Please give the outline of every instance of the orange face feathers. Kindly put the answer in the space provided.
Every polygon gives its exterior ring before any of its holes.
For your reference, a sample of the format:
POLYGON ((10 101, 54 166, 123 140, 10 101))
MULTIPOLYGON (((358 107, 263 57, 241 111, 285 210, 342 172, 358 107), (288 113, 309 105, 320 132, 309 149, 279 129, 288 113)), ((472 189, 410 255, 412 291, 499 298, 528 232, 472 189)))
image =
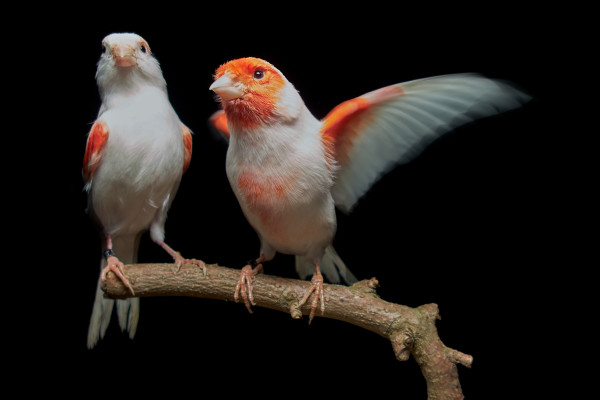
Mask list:
POLYGON ((215 81, 209 88, 219 95, 229 122, 244 128, 252 128, 268 122, 276 112, 276 107, 281 95, 281 91, 287 82, 282 74, 271 64, 258 58, 249 57, 230 61, 220 66, 216 71, 214 77, 215 81))
POLYGON ((263 60, 251 57, 230 61, 220 66, 213 77, 217 80, 224 75, 227 74, 235 81, 243 85, 246 89, 248 93, 276 96, 278 92, 285 83, 284 79, 280 72, 271 64, 263 60))

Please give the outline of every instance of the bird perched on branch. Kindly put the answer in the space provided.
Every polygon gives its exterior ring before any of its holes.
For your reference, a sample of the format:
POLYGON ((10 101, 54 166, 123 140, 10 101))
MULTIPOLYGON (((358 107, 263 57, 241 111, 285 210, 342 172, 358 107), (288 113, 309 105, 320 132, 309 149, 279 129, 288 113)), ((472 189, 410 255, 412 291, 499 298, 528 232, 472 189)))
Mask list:
MULTIPOLYGON (((170 103, 161 69, 148 44, 142 37, 132 33, 119 33, 106 36, 102 42, 103 51, 97 66, 96 79, 101 99, 101 105, 98 116, 89 133, 83 161, 83 176, 88 197, 88 211, 99 226, 103 237, 102 247, 104 256, 88 333, 88 347, 92 348, 105 333, 111 317, 114 300, 104 298, 99 285, 109 271, 115 273, 134 294, 132 286, 123 273, 124 264, 136 263, 140 235, 149 229, 151 238, 171 255, 179 268, 185 262, 203 263, 197 260, 186 260, 164 242, 164 226, 168 210, 177 192, 182 175, 190 164, 192 149, 191 132, 180 120, 170 103)), ((127 329, 131 338, 135 335, 139 313, 139 297, 116 301, 120 329, 127 329)))
POLYGON ((339 104, 321 121, 310 113, 296 89, 274 65, 257 58, 242 58, 225 63, 217 69, 210 89, 218 95, 223 109, 213 114, 210 119, 213 126, 229 139, 226 163, 227 176, 244 214, 261 239, 260 257, 242 269, 236 295, 240 292, 248 310, 253 303, 252 277, 262 270, 262 262, 271 260, 277 252, 296 255, 296 270, 303 279, 314 272, 310 289, 297 306, 305 305, 312 294, 309 322, 313 319, 319 301, 324 313, 323 274, 332 282, 338 282, 341 276, 349 284, 355 279, 333 248, 332 242, 336 229, 335 206, 348 213, 364 193, 387 171, 397 164, 412 161, 430 142, 461 124, 518 107, 528 100, 528 96, 508 84, 473 74, 458 74, 434 77, 388 86, 339 104))

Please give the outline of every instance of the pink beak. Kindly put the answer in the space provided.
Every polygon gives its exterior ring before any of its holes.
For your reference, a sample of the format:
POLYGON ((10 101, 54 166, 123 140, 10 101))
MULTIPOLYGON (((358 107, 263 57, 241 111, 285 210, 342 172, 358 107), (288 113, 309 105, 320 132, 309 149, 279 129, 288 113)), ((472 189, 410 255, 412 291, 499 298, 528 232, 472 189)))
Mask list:
POLYGON ((115 44, 111 49, 111 52, 115 61, 115 64, 119 67, 129 67, 133 66, 137 64, 137 60, 135 56, 135 51, 133 47, 119 44, 115 44))
POLYGON ((239 98, 243 96, 244 92, 240 84, 236 84, 226 73, 213 82, 209 89, 213 91, 219 95, 223 100, 231 100, 239 98))

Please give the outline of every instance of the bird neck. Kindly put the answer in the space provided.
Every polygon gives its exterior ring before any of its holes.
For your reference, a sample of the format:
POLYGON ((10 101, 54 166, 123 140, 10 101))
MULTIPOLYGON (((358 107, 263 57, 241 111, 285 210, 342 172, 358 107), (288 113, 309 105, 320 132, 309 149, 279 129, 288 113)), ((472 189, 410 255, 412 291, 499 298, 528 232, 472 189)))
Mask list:
POLYGON ((234 125, 230 130, 230 137, 229 148, 232 154, 238 161, 256 163, 269 163, 282 157, 291 157, 305 146, 307 142, 314 142, 313 138, 319 134, 320 123, 310 112, 307 108, 303 106, 295 118, 282 121, 276 120, 269 124, 263 125, 257 128, 243 128, 234 125))
POLYGON ((145 73, 139 68, 111 68, 109 69, 99 69, 96 75, 97 82, 101 98, 103 102, 107 102, 109 98, 130 98, 149 90, 161 92, 167 98, 166 82, 161 74, 151 74, 145 73))

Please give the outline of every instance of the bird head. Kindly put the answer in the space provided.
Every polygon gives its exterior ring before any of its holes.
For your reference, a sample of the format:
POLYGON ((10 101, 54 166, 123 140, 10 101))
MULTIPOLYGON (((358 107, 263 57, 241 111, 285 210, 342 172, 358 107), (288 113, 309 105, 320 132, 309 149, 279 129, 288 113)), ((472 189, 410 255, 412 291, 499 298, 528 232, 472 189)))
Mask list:
POLYGON ((303 104, 301 99, 297 92, 280 71, 271 64, 259 58, 250 57, 230 61, 220 66, 214 74, 214 81, 209 89, 215 92, 219 97, 227 116, 228 123, 251 129, 266 123, 271 123, 278 119, 287 119, 296 117, 300 108, 303 104))
POLYGON ((114 33, 105 37, 102 42, 102 46, 103 50, 101 60, 112 63, 117 67, 123 68, 127 68, 142 64, 149 58, 153 58, 149 45, 141 36, 133 33, 114 33))
POLYGON ((166 86, 159 63, 153 55, 147 41, 137 34, 131 33, 114 33, 105 37, 102 42, 102 53, 98 65, 96 77, 101 88, 115 85, 124 86, 135 81, 155 83, 159 87, 166 86))

